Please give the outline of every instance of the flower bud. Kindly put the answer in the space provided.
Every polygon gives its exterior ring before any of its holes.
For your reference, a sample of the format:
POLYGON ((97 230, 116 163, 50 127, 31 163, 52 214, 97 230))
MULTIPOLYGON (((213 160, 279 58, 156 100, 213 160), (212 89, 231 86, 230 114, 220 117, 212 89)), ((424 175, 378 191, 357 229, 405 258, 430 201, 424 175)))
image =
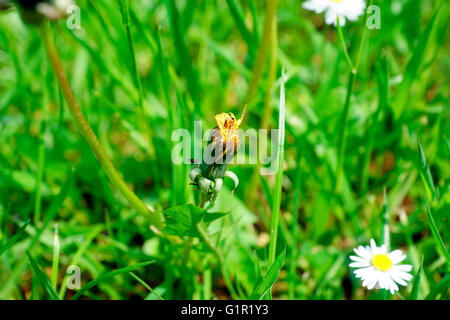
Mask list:
POLYGON ((201 171, 198 167, 194 167, 189 173, 189 177, 191 181, 196 182, 197 179, 201 173, 201 171))

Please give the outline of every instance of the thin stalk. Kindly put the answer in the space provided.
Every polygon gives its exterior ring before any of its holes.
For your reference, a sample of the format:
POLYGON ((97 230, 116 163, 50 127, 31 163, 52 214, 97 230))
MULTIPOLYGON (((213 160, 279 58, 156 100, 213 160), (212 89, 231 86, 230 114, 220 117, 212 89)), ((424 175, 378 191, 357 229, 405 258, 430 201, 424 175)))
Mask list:
POLYGON ((63 69, 61 61, 50 32, 50 28, 48 23, 43 23, 39 28, 39 30, 47 55, 59 84, 64 97, 66 99, 69 110, 80 132, 91 147, 94 153, 102 166, 103 170, 108 177, 113 187, 119 190, 128 201, 130 205, 142 215, 148 219, 148 221, 156 227, 162 229, 165 224, 161 215, 151 212, 148 208, 128 187, 117 172, 93 131, 90 127, 79 106, 73 93, 63 69))
POLYGON ((344 37, 340 23, 339 17, 337 17, 337 29, 339 38, 345 57, 350 69, 353 73, 356 73, 356 70, 353 65, 352 61, 348 52, 347 45, 346 45, 344 37))
POLYGON ((135 274, 134 273, 130 271, 129 274, 137 281, 142 285, 149 291, 155 295, 157 299, 162 300, 164 300, 155 290, 151 288, 148 284, 135 274))
MULTIPOLYGON (((358 48, 355 65, 353 64, 347 49, 341 27, 340 28, 339 17, 337 17, 337 27, 340 40, 346 59, 351 71, 349 77, 346 98, 343 112, 342 114, 341 129, 339 133, 338 144, 338 156, 335 179, 334 191, 339 194, 341 187, 341 177, 343 169, 343 159, 345 151, 348 132, 348 123, 351 100, 351 96, 353 91, 353 87, 357 73, 363 46, 366 36, 366 29, 368 16, 367 9, 365 12, 363 29, 358 48)), ((373 1, 369 1, 369 7, 373 1)))
POLYGON ((253 65, 252 72, 252 77, 250 82, 245 100, 245 103, 250 103, 256 93, 258 86, 259 81, 264 69, 264 63, 270 43, 272 29, 274 20, 276 15, 276 11, 278 0, 268 0, 267 2, 263 32, 260 43, 258 49, 257 55, 253 65))
MULTIPOLYGON (((280 90, 279 124, 278 126, 279 130, 277 160, 277 170, 274 191, 272 214, 270 229, 270 235, 268 259, 268 270, 275 260, 277 241, 278 231, 280 216, 282 188, 283 175, 284 151, 285 122, 285 78, 284 71, 283 69, 280 90)), ((271 297, 271 290, 269 290, 267 297, 271 297)))

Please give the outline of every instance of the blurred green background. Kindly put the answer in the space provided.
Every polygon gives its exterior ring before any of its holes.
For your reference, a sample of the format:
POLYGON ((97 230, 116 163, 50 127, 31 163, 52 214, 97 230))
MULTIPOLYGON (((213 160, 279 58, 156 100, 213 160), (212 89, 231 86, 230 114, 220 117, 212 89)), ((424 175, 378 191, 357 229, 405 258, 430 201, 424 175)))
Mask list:
MULTIPOLYGON (((449 9, 447 1, 402 0, 374 1, 381 9, 381 29, 367 30, 349 112, 347 145, 344 151, 342 189, 335 192, 338 135, 341 131, 349 72, 335 26, 324 25, 324 17, 302 9, 300 0, 280 0, 276 12, 276 38, 263 37, 267 1, 209 0, 130 1, 130 27, 139 82, 136 78, 132 52, 119 1, 87 1, 79 0, 81 29, 69 30, 64 19, 52 24, 52 31, 68 78, 84 114, 116 168, 135 193, 155 211, 196 201, 188 179, 189 165, 173 165, 171 134, 177 128, 191 129, 194 120, 201 120, 205 129, 215 127, 215 114, 228 111, 240 116, 244 103, 249 103, 242 129, 277 128, 281 68, 286 71, 286 126, 284 171, 278 253, 286 247, 286 260, 271 294, 277 299, 378 299, 382 293, 365 291, 348 267, 348 257, 354 247, 367 244, 371 238, 380 241, 383 218, 383 190, 386 190, 392 248, 404 250, 416 276, 423 258, 423 271, 417 298, 449 298, 449 267, 432 234, 426 212, 427 179, 421 179, 423 171, 417 139, 421 143, 436 191, 429 200, 432 215, 444 243, 448 248, 450 200, 450 156, 449 103, 450 44, 448 31, 449 9), (254 68, 261 68, 262 75, 253 96, 247 96, 254 68), (255 62, 259 49, 267 43, 267 58, 256 67, 255 62)), ((210 225, 207 232, 224 255, 225 274, 204 242, 194 239, 190 253, 186 255, 188 239, 156 233, 118 191, 113 190, 96 157, 73 123, 35 27, 23 24, 16 7, 0 13, 0 299, 33 299, 50 298, 43 273, 61 298, 70 298, 77 292, 66 288, 69 264, 81 267, 81 287, 103 274, 144 261, 155 262, 133 271, 136 277, 127 272, 102 280, 82 294, 83 298, 98 299, 228 299, 249 298, 257 282, 267 270, 267 255, 275 176, 260 176, 256 165, 233 165, 229 167, 241 180, 233 196, 227 180, 213 211, 230 212, 210 225), (60 243, 59 261, 55 262, 54 243, 56 224, 60 243), (43 274, 33 272, 30 260, 36 262, 43 274)), ((349 23, 342 29, 352 58, 356 56, 364 25, 362 16, 357 22, 349 23)), ((411 284, 389 299, 408 298, 411 284)))

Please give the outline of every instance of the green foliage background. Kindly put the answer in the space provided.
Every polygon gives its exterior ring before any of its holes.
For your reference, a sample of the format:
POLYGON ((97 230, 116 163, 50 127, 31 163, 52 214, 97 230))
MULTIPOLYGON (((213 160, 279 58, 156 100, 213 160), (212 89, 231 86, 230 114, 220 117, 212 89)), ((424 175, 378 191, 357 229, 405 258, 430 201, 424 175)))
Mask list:
MULTIPOLYGON (((271 294, 278 299, 449 298, 448 252, 450 199, 449 82, 450 65, 449 8, 447 1, 402 0, 374 1, 381 9, 381 29, 367 30, 349 113, 347 146, 344 151, 342 189, 335 193, 337 141, 343 125, 342 116, 349 72, 335 27, 324 25, 323 16, 303 10, 300 0, 279 1, 277 12, 277 42, 264 63, 262 76, 253 99, 245 101, 259 46, 267 40, 262 35, 267 1, 205 0, 130 1, 130 28, 139 78, 135 78, 135 69, 119 1, 80 1, 81 30, 69 30, 62 19, 51 26, 67 76, 84 114, 123 179, 154 212, 196 201, 188 179, 189 165, 173 165, 171 134, 177 128, 191 129, 194 120, 201 120, 205 129, 215 127, 214 115, 221 112, 240 114, 245 102, 249 102, 243 128, 277 128, 281 68, 286 70, 286 130, 280 225, 276 263, 281 265, 284 247, 287 255, 271 294), (423 259, 422 277, 393 296, 364 290, 348 268, 349 256, 355 246, 367 244, 371 238, 381 241, 383 221, 383 189, 387 192, 386 205, 392 247, 404 250, 416 276, 423 259), (271 57, 277 64, 273 88, 269 67, 271 57), (427 215, 427 197, 431 206, 427 215), (417 140, 423 148, 422 157, 417 140)), ((266 277, 269 234, 275 176, 257 176, 256 165, 230 165, 241 181, 233 196, 227 181, 212 211, 229 213, 211 223, 206 231, 224 258, 223 265, 200 238, 170 236, 149 227, 148 222, 127 204, 125 198, 112 187, 93 153, 77 129, 69 113, 35 27, 23 24, 15 8, 0 14, 0 299, 72 298, 76 291, 66 289, 68 265, 80 266, 82 287, 95 280, 78 296, 93 299, 219 299, 261 297, 261 283, 273 284, 273 272, 266 277), (54 251, 54 231, 57 223, 61 253, 54 251)), ((364 24, 363 18, 342 28, 352 57, 356 56, 364 24)))

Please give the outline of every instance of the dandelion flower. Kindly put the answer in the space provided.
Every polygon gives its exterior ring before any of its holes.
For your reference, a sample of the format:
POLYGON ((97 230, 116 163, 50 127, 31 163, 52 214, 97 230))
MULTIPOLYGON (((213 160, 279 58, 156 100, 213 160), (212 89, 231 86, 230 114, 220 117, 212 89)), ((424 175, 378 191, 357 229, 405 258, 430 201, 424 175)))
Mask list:
POLYGON ((408 281, 412 279, 412 275, 409 273, 413 266, 404 264, 398 264, 406 258, 400 249, 388 253, 385 244, 378 248, 373 238, 370 241, 370 246, 360 246, 353 251, 358 255, 349 257, 353 261, 349 266, 353 268, 358 268, 354 272, 357 278, 362 279, 362 286, 370 289, 379 288, 389 290, 393 294, 400 289, 398 285, 406 286, 408 281))
POLYGON ((328 24, 333 24, 337 27, 337 17, 339 17, 339 22, 341 26, 344 26, 347 19, 351 21, 355 21, 363 14, 366 5, 364 0, 308 0, 303 3, 303 8, 308 10, 313 11, 319 14, 325 12, 325 22, 328 24))

